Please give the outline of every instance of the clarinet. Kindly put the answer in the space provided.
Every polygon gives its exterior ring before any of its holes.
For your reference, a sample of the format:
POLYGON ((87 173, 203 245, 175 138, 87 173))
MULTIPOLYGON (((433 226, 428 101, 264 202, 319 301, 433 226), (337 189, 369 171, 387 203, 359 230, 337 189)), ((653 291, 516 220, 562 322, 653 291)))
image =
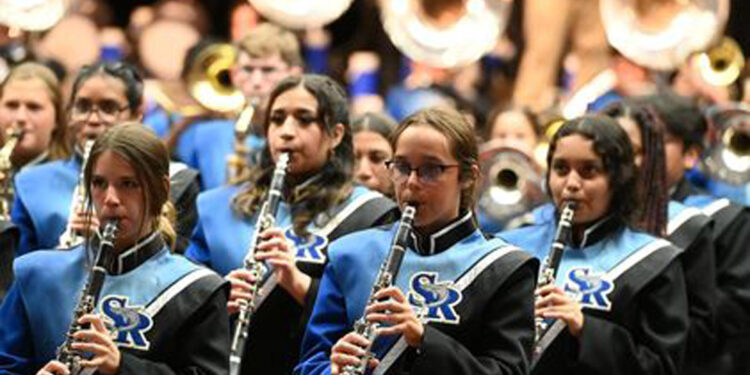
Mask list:
POLYGON ((64 249, 72 247, 82 242, 84 237, 74 232, 71 225, 75 213, 87 205, 86 187, 82 184, 84 184, 83 180, 85 169, 95 140, 90 139, 85 142, 83 154, 82 165, 78 181, 79 181, 74 190, 69 213, 70 215, 66 228, 59 238, 58 249, 64 249))
POLYGON ((100 243, 94 266, 91 268, 86 285, 83 290, 82 294, 74 311, 72 320, 64 342, 57 350, 57 360, 67 366, 71 375, 75 375, 80 374, 83 369, 81 362, 84 353, 72 348, 72 345, 75 341, 73 337, 75 333, 86 328, 77 321, 85 315, 93 312, 98 301, 106 273, 106 266, 110 264, 114 257, 114 243, 117 231, 118 220, 111 220, 106 223, 100 243))
MULTIPOLYGON (((391 245, 389 253, 379 270, 368 299, 367 306, 377 302, 374 297, 377 292, 381 290, 392 286, 397 276, 404 256, 406 251, 407 242, 412 230, 416 209, 410 205, 405 207, 395 236, 391 245)), ((367 369, 368 363, 372 357, 371 347, 377 336, 376 331, 379 325, 374 322, 367 321, 364 315, 355 322, 354 327, 355 332, 364 337, 369 341, 369 345, 365 350, 367 354, 362 359, 358 366, 347 365, 342 370, 342 374, 347 375, 363 375, 367 369)))
MULTIPOLYGON (((539 275, 537 285, 537 289, 555 282, 556 275, 560 264, 565 246, 570 242, 572 224, 577 204, 573 201, 566 201, 562 210, 550 252, 546 258, 539 275)), ((535 342, 538 342, 542 335, 548 327, 548 323, 541 317, 535 317, 535 342)))
POLYGON ((250 322, 256 308, 256 302, 259 297, 259 287, 270 272, 264 264, 255 259, 260 236, 263 231, 274 226, 276 214, 282 198, 282 190, 287 166, 289 162, 289 153, 281 153, 277 161, 266 200, 261 207, 247 254, 244 259, 244 268, 250 272, 255 281, 250 283, 252 296, 250 300, 239 299, 239 314, 233 330, 233 339, 230 349, 229 363, 230 367, 230 375, 236 375, 240 373, 242 357, 247 339, 250 322))

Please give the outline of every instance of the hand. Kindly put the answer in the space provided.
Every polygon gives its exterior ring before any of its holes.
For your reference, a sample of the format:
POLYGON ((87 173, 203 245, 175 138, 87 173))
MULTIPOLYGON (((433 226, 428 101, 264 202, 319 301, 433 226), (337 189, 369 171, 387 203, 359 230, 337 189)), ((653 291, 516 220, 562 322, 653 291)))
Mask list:
POLYGON ((95 233, 98 229, 100 225, 98 218, 93 214, 90 215, 90 218, 87 218, 87 211, 84 209, 82 209, 70 214, 72 215, 69 221, 73 232, 79 234, 83 236, 89 236, 95 233))
POLYGON ((36 373, 36 375, 69 375, 70 373, 68 367, 61 363, 55 360, 51 360, 53 361, 48 362, 45 366, 36 373))
POLYGON ((257 261, 266 262, 273 267, 273 271, 279 283, 289 294, 293 296, 298 303, 303 304, 312 279, 300 271, 296 265, 296 260, 293 254, 294 246, 284 235, 282 230, 278 228, 270 228, 260 233, 260 239, 255 257, 257 261))
MULTIPOLYGON (((348 365, 359 366, 361 362, 361 358, 367 354, 365 350, 370 344, 368 340, 355 332, 350 332, 339 340, 332 348, 330 357, 331 363, 331 375, 335 375, 340 374, 342 368, 348 365)), ((368 364, 369 369, 377 366, 379 362, 376 358, 371 358, 368 364)))
POLYGON ((536 290, 535 293, 538 297, 535 303, 535 317, 547 318, 563 320, 567 325, 571 335, 577 338, 580 337, 584 322, 584 317, 580 304, 571 298, 559 288, 552 283, 536 290))
POLYGON ((368 306, 365 310, 366 320, 382 324, 377 330, 377 335, 389 335, 402 334, 408 345, 417 348, 421 346, 424 330, 424 326, 399 288, 395 287, 390 287, 378 291, 374 296, 374 300, 379 301, 368 306))
POLYGON ((93 357, 89 359, 82 359, 80 364, 84 367, 91 367, 96 368, 98 373, 109 375, 116 374, 119 370, 121 358, 121 353, 112 339, 110 333, 105 327, 104 323, 99 315, 87 314, 79 319, 79 324, 90 324, 90 328, 76 332, 73 336, 76 341, 72 345, 73 350, 74 349, 93 354, 93 357))
POLYGON ((253 294, 251 290, 251 284, 255 282, 255 278, 250 271, 243 268, 231 271, 225 278, 231 283, 231 289, 227 306, 229 313, 234 314, 238 313, 241 304, 239 300, 248 301, 253 298, 253 294))

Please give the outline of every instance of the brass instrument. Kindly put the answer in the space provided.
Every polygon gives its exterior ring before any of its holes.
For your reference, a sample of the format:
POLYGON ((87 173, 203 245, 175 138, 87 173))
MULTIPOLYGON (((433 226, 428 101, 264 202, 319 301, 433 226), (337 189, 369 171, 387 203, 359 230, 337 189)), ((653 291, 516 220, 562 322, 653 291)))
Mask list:
POLYGON ((712 107, 707 112, 707 117, 711 126, 712 140, 711 145, 703 159, 701 167, 706 169, 711 178, 726 182, 732 185, 743 185, 750 182, 750 106, 739 104, 735 104, 727 107, 712 107))
POLYGON ((214 112, 235 114, 245 106, 245 98, 241 91, 233 86, 230 77, 230 70, 236 59, 236 49, 231 45, 223 43, 217 43, 204 48, 197 56, 187 77, 188 93, 204 107, 214 112))
MULTIPOLYGON (((381 266, 376 276, 366 307, 378 301, 374 297, 378 291, 390 287, 394 284, 407 249, 408 240, 411 234, 416 212, 415 206, 407 205, 404 209, 394 238, 388 254, 381 266)), ((367 321, 364 315, 354 323, 354 330, 370 342, 370 346, 365 349, 366 354, 361 360, 359 366, 345 366, 342 370, 342 374, 347 375, 364 375, 367 369, 368 363, 372 357, 370 351, 371 347, 377 336, 376 331, 379 325, 373 322, 367 321)))
POLYGON ((54 26, 65 14, 72 0, 39 0, 35 1, 0 1, 0 24, 5 25, 12 29, 31 31, 44 31, 54 26))
POLYGON ((730 0, 600 0, 600 7, 602 20, 609 43, 624 56, 641 66, 657 71, 667 71, 675 69, 684 64, 692 54, 706 50, 720 38, 729 15, 730 0))
MULTIPOLYGON (((572 226, 576 208, 576 202, 572 201, 566 201, 563 206, 553 242, 549 253, 545 259, 538 277, 537 289, 554 283, 556 276, 563 254, 564 249, 569 242, 572 232, 572 226)), ((535 317, 535 343, 537 343, 548 327, 548 323, 541 317, 535 317)))
POLYGON ((272 273, 265 264, 256 260, 255 257, 261 233, 275 225, 275 217, 283 195, 282 191, 289 161, 289 153, 281 153, 278 158, 266 198, 258 214, 256 223, 247 254, 244 259, 244 268, 250 271, 255 280, 251 285, 252 298, 248 300, 238 300, 240 307, 238 317, 233 330, 233 339, 231 344, 229 361, 230 375, 239 375, 241 368, 241 364, 251 319, 257 307, 255 302, 260 296, 260 288, 272 273))
POLYGON ((522 152, 508 147, 501 147, 495 149, 483 150, 480 155, 483 183, 478 202, 478 206, 483 213, 494 222, 504 227, 513 219, 529 211, 544 201, 545 197, 542 188, 542 172, 539 166, 528 156, 522 152))
POLYGON ((241 112, 235 123, 234 130, 234 143, 233 145, 234 153, 227 156, 227 182, 231 184, 239 180, 249 168, 249 159, 251 151, 245 144, 246 139, 250 131, 253 117, 255 113, 255 109, 257 105, 255 101, 251 101, 241 112))
POLYGON ((76 215, 76 213, 87 206, 87 198, 86 187, 84 184, 84 172, 89 159, 90 153, 95 141, 92 139, 87 139, 84 145, 83 157, 78 182, 74 190, 69 213, 69 219, 65 230, 60 236, 58 244, 58 248, 61 249, 71 248, 84 241, 84 237, 78 233, 76 233, 72 227, 72 221, 76 215))
POLYGON ((336 20, 340 16, 349 8, 353 0, 327 0, 324 2, 320 2, 305 0, 248 0, 252 7, 256 10, 264 17, 275 23, 290 29, 300 30, 310 28, 321 27, 336 20))
POLYGON ((454 67, 472 63, 494 48, 508 23, 512 6, 512 0, 444 0, 440 1, 430 0, 382 0, 381 5, 381 17, 384 28, 394 45, 402 52, 413 60, 437 67, 454 67))
POLYGON ((111 220, 106 223, 103 230, 95 263, 89 272, 87 283, 83 290, 78 303, 75 308, 72 320, 64 342, 57 350, 57 360, 67 366, 71 375, 78 375, 85 369, 80 363, 85 354, 72 348, 72 345, 75 341, 73 335, 77 332, 86 328, 77 322, 82 317, 93 312, 97 304, 107 271, 107 267, 114 259, 114 242, 116 237, 118 220, 111 220))
POLYGON ((727 86, 735 82, 740 76, 745 66, 745 60, 743 52, 740 46, 734 39, 725 36, 714 46, 696 57, 696 61, 700 73, 703 79, 710 84, 716 86, 727 86))
POLYGON ((0 173, 2 173, 2 177, 0 181, 0 210, 0 220, 6 221, 10 220, 10 211, 13 198, 13 166, 11 161, 11 157, 14 149, 23 135, 23 130, 12 128, 6 130, 7 135, 7 139, 0 152, 0 173))

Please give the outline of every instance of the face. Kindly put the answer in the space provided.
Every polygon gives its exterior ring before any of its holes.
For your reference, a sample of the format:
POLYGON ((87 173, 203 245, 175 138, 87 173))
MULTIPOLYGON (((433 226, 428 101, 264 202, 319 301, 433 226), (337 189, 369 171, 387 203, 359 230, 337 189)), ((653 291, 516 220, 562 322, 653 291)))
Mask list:
POLYGON ((667 184, 671 187, 678 183, 683 178, 685 167, 685 160, 687 157, 684 145, 681 139, 667 132, 664 137, 664 144, 665 158, 667 173, 667 184))
POLYGON ((592 222, 604 216, 608 211, 612 195, 610 188, 609 177, 599 156, 594 152, 593 141, 576 134, 563 137, 558 140, 549 173, 549 187, 555 205, 559 208, 566 201, 572 200, 578 202, 574 220, 576 224, 592 222))
POLYGON ((388 172, 385 165, 385 161, 391 159, 392 155, 391 147, 388 141, 378 133, 370 131, 362 131, 355 134, 353 138, 355 158, 355 172, 354 176, 356 181, 372 189, 385 193, 389 192, 392 184, 390 180, 388 172))
POLYGON ((510 147, 521 151, 529 155, 533 155, 533 151, 539 141, 532 125, 521 112, 510 111, 500 114, 493 125, 491 138, 501 140, 503 146, 510 147))
POLYGON ((237 63, 232 72, 232 80, 235 86, 239 88, 248 99, 255 99, 260 102, 266 99, 275 85, 294 71, 281 57, 278 53, 268 57, 258 58, 251 57, 245 52, 240 52, 238 56, 237 63))
POLYGON ((83 82, 76 93, 73 101, 70 105, 69 114, 70 124, 77 143, 81 148, 87 139, 93 139, 118 122, 137 119, 140 115, 129 108, 126 93, 126 87, 124 83, 116 78, 104 75, 94 75, 83 82))
POLYGON ((23 130, 24 134, 21 140, 16 146, 13 153, 23 159, 28 160, 32 159, 47 149, 51 141, 52 133, 56 125, 55 108, 44 83, 37 79, 11 80, 6 86, 0 99, 0 123, 4 131, 10 128, 23 130))
POLYGON ((319 120, 318 103, 314 96, 299 85, 277 96, 271 108, 267 133, 270 150, 274 161, 278 160, 278 154, 285 152, 290 154, 289 174, 301 176, 314 173, 322 168, 337 145, 341 142, 344 132, 344 125, 338 124, 334 129, 333 134, 329 135, 322 129, 322 125, 319 120))
POLYGON ((627 134, 633 148, 634 154, 635 156, 634 161, 636 166, 640 168, 642 161, 643 157, 642 134, 639 127, 634 121, 629 118, 624 118, 624 117, 617 120, 618 124, 624 129, 627 134))
POLYGON ((135 171, 128 161, 118 154, 111 151, 105 151, 99 157, 93 166, 90 190, 92 199, 97 216, 102 225, 107 221, 115 218, 119 219, 118 231, 116 243, 116 248, 121 249, 127 248, 146 235, 151 231, 150 224, 153 218, 145 212, 144 190, 135 171))
POLYGON ((402 210, 407 203, 416 204, 416 211, 415 226, 425 233, 432 233, 458 217, 459 212, 461 191, 465 184, 459 181, 459 172, 458 163, 452 154, 449 141, 444 135, 429 125, 414 125, 405 129, 398 138, 392 164, 390 168, 397 199, 402 210), (394 172, 397 168, 393 167, 397 164, 404 165, 408 168, 416 169, 428 166, 447 166, 434 177, 434 181, 425 181, 424 177, 420 178, 417 171, 411 171, 406 175, 394 172))

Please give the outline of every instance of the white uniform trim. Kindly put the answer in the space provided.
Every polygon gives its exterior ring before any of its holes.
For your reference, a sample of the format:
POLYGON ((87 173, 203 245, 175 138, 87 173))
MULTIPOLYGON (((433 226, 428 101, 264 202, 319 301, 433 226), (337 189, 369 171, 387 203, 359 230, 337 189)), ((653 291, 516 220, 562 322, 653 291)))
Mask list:
POLYGON ((687 207, 674 218, 670 220, 667 226, 667 235, 672 235, 674 231, 681 227, 683 224, 693 217, 697 216, 702 214, 701 210, 693 207, 687 207))
POLYGON ((157 314, 158 314, 163 307, 177 295, 197 280, 207 276, 214 275, 214 272, 205 268, 200 268, 185 275, 178 281, 174 283, 146 307, 144 312, 149 316, 153 318, 157 314))
POLYGON ((708 216, 712 216, 717 212, 724 208, 729 206, 731 202, 728 199, 724 198, 725 199, 720 199, 713 202, 707 206, 703 208, 703 212, 708 216))
MULTIPOLYGON (((455 282, 455 286, 458 291, 462 291, 474 282, 476 278, 495 261, 510 253, 518 251, 523 251, 516 247, 509 245, 493 251, 486 255, 455 282)), ((385 355, 381 360, 379 366, 374 369, 373 375, 383 375, 396 361, 407 348, 408 346, 404 338, 400 337, 398 340, 385 355)))

